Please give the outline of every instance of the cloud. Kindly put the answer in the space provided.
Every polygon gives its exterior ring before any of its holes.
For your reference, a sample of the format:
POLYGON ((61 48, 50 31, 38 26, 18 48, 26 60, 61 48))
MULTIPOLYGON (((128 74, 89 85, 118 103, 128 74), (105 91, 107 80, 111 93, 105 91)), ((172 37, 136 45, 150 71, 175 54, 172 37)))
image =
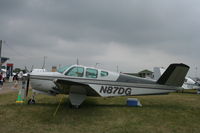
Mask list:
POLYGON ((3 48, 3 55, 10 57, 12 62, 14 62, 16 67, 22 67, 25 65, 35 64, 35 66, 40 67, 43 57, 47 56, 48 67, 58 64, 74 64, 79 57, 81 63, 87 65, 93 65, 98 62, 110 69, 115 69, 117 64, 122 71, 134 71, 143 68, 147 68, 151 69, 154 66, 166 66, 173 62, 183 62, 193 67, 200 66, 198 60, 200 45, 199 46, 200 38, 199 39, 200 30, 199 26, 200 20, 199 15, 200 11, 199 6, 200 2, 196 0, 189 1, 185 0, 166 0, 162 1, 158 0, 150 1, 132 0, 134 1, 108 0, 97 1, 91 0, 78 0, 74 1, 70 0, 63 0, 59 1, 53 0, 44 1, 38 0, 20 0, 16 1, 10 0, 2 0, 0 3, 0 27, 1 31, 0 34, 1 38, 7 42, 3 48))

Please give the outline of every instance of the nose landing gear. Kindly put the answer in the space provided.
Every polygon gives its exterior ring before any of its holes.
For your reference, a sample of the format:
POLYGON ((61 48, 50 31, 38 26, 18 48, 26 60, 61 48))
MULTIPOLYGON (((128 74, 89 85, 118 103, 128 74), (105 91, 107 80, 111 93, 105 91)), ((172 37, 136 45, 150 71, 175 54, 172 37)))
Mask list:
POLYGON ((28 100, 28 104, 35 104, 36 102, 35 101, 35 97, 36 93, 34 92, 33 92, 32 96, 33 97, 28 100))
POLYGON ((29 99, 28 102, 28 104, 35 104, 35 100, 33 99, 29 99))

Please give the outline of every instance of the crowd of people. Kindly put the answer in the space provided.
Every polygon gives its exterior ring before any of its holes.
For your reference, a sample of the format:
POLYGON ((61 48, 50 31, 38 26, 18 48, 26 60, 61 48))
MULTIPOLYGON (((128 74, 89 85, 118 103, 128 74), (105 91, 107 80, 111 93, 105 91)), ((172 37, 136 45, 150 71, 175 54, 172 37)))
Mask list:
POLYGON ((2 89, 4 80, 2 71, 0 74, 0 89, 2 89))
MULTIPOLYGON (((23 77, 23 73, 15 73, 17 74, 13 74, 15 75, 8 78, 8 80, 10 80, 14 81, 15 84, 18 84, 18 80, 22 78, 23 77)), ((6 76, 2 73, 4 72, 0 72, 0 91, 3 87, 3 85, 6 80, 6 76)))

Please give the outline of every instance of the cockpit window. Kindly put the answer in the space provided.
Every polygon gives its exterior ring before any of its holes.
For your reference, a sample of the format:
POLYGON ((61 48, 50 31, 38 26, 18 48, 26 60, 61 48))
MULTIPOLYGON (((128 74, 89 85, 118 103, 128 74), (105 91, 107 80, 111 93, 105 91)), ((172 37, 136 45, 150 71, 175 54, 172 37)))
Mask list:
POLYGON ((89 78, 97 78, 98 72, 96 69, 87 68, 86 71, 86 77, 89 78))
POLYGON ((82 77, 83 77, 84 73, 84 68, 82 67, 74 67, 72 68, 67 72, 64 74, 67 76, 82 77))
POLYGON ((67 70, 70 66, 66 66, 59 68, 57 71, 57 72, 62 73, 67 70))
POLYGON ((101 77, 103 77, 108 76, 108 72, 104 71, 101 71, 101 77))

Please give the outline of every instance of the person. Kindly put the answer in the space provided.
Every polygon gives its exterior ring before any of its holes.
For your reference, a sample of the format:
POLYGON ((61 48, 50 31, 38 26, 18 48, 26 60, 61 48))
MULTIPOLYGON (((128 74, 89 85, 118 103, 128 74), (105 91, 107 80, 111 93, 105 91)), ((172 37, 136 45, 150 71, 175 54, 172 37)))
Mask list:
POLYGON ((21 80, 23 76, 23 72, 21 70, 18 75, 18 78, 21 80))
POLYGON ((0 91, 2 89, 3 85, 3 73, 1 71, 0 76, 0 91))
POLYGON ((13 81, 18 81, 18 73, 16 73, 13 77, 13 81))
POLYGON ((13 89, 17 89, 18 87, 18 73, 16 73, 13 77, 14 85, 13 89))
POLYGON ((6 73, 4 73, 2 74, 3 78, 3 84, 6 80, 6 73))

